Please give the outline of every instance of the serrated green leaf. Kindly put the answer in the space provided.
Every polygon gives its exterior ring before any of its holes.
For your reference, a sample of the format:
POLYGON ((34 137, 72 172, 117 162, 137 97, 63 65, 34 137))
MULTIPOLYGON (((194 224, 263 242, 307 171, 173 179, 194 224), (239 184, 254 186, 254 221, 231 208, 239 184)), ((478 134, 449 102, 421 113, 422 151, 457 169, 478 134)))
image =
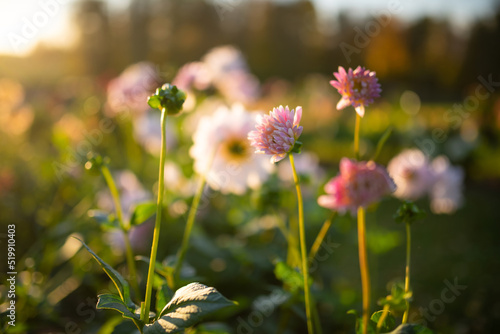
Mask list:
MULTIPOLYGON (((388 311, 386 316, 381 325, 381 330, 382 332, 386 332, 390 331, 394 329, 396 325, 396 322, 394 316, 388 311)), ((371 321, 373 321, 376 325, 377 326, 379 321, 382 316, 384 312, 384 311, 380 310, 373 313, 371 317, 371 321)))
POLYGON ((160 313, 158 320, 152 324, 144 326, 144 334, 177 333, 183 332, 187 328, 192 326, 201 320, 205 316, 220 309, 230 306, 235 305, 235 303, 227 299, 214 288, 198 283, 192 283, 177 290, 172 299, 160 313))
POLYGON ((132 301, 130 297, 130 288, 128 282, 115 270, 111 266, 106 263, 91 250, 81 239, 75 238, 80 241, 87 250, 97 261, 106 274, 108 275, 115 285, 120 295, 121 300, 125 303, 126 307, 135 308, 135 304, 132 301))
POLYGON ((130 221, 131 226, 139 225, 146 221, 146 220, 150 218, 156 213, 157 205, 155 202, 148 202, 146 203, 142 203, 137 205, 135 208, 130 221))
POLYGON ((109 309, 117 311, 121 313, 124 318, 126 318, 139 321, 142 324, 140 321, 140 315, 135 313, 137 307, 135 306, 132 310, 127 307, 124 303, 119 296, 112 294, 102 294, 98 296, 98 300, 96 308, 99 309, 109 309))
POLYGON ((421 325, 413 324, 403 324, 399 326, 398 326, 395 330, 386 334, 434 334, 434 332, 427 328, 421 325))

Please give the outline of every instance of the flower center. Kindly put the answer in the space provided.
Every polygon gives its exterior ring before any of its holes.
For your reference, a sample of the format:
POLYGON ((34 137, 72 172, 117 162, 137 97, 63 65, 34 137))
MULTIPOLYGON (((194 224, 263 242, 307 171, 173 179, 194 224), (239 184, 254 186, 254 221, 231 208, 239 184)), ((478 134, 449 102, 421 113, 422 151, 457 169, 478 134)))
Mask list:
POLYGON ((251 154, 250 145, 247 139, 241 138, 231 138, 222 144, 222 153, 224 157, 228 160, 232 161, 236 160, 237 161, 242 161, 248 159, 251 154))

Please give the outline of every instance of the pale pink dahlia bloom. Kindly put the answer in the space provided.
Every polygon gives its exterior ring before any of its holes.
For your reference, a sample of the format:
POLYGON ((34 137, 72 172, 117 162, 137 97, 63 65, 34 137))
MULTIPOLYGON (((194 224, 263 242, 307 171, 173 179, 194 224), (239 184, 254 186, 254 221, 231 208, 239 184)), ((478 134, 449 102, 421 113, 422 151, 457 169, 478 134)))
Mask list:
POLYGON ((291 151, 301 134, 303 129, 299 124, 302 116, 302 107, 298 106, 295 110, 290 110, 288 106, 280 106, 270 111, 268 115, 259 115, 257 121, 256 130, 249 132, 248 137, 252 146, 256 149, 255 153, 266 154, 272 155, 271 162, 275 163, 285 158, 287 154, 291 151))
POLYGON ((372 161, 364 162, 358 162, 347 158, 343 158, 340 163, 340 174, 329 181, 325 186, 326 195, 323 195, 318 198, 318 204, 323 207, 341 212, 349 211, 354 215, 358 207, 365 207, 377 201, 382 197, 394 191, 396 187, 393 181, 389 176, 385 168, 372 161))
POLYGON ((395 156, 389 163, 387 169, 389 173, 394 180, 397 186, 397 188, 394 195, 399 198, 409 200, 416 200, 422 197, 428 193, 430 188, 434 182, 434 174, 429 161, 426 155, 418 149, 408 149, 395 156))
POLYGON ((140 62, 127 67, 120 75, 109 82, 107 89, 107 102, 106 111, 107 115, 111 117, 115 116, 121 112, 132 111, 134 115, 141 115, 149 109, 147 102, 148 97, 153 93, 160 82, 159 74, 156 68, 152 63, 146 62, 140 62))
POLYGON ((374 99, 380 97, 381 87, 374 71, 367 70, 362 67, 358 66, 354 71, 350 67, 347 72, 343 67, 339 67, 338 72, 333 73, 337 80, 330 81, 330 84, 337 89, 342 96, 341 100, 337 103, 337 109, 340 110, 350 105, 352 105, 360 116, 363 117, 365 112, 365 106, 373 103, 374 99))
POLYGON ((443 213, 450 214, 456 211, 463 203, 463 186, 464 172, 462 168, 456 166, 452 166, 449 161, 445 156, 437 156, 432 162, 432 167, 435 177, 435 181, 430 191, 431 205, 431 209, 434 213, 441 214, 443 213))

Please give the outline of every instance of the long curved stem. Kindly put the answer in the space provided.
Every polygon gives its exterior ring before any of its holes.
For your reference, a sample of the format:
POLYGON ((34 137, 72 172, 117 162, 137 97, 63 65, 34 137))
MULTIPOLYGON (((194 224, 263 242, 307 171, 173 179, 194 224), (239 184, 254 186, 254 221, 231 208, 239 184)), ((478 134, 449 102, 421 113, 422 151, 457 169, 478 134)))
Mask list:
POLYGON ((204 175, 202 175, 191 207, 189 213, 186 225, 180 250, 178 255, 177 260, 174 271, 174 279, 176 285, 178 283, 183 261, 185 257, 189 244, 190 237, 192 229, 196 216, 197 211, 206 181, 205 173, 204 175))
POLYGON ((157 209, 156 216, 150 260, 149 265, 146 289, 146 293, 144 305, 144 309, 142 315, 142 319, 145 324, 149 324, 149 314, 152 294, 154 271, 156 262, 157 250, 159 242, 159 238, 161 225, 161 219, 164 188, 164 173, 166 149, 166 112, 163 108, 161 115, 161 144, 160 161, 159 172, 157 209))
POLYGON ((130 229, 130 223, 124 221, 123 216, 123 212, 120 201, 119 193, 113 178, 110 172, 108 167, 102 164, 101 171, 105 179, 112 196, 113 200, 118 221, 120 225, 123 235, 125 246, 126 257, 130 278, 131 285, 133 289, 137 299, 141 299, 140 291, 137 280, 137 273, 134 259, 134 255, 131 246, 127 231, 130 229))
MULTIPOLYGON (((411 234, 410 223, 406 223, 407 244, 406 253, 406 263, 405 284, 405 296, 406 294, 407 296, 410 291, 410 266, 411 244, 411 234)), ((406 301, 406 309, 403 315, 402 323, 404 324, 407 323, 410 304, 407 298, 406 301)))
POLYGON ((302 272, 304 279, 305 304, 307 321, 307 325, 309 334, 313 334, 314 332, 312 320, 311 303, 310 289, 308 279, 309 274, 308 269, 307 253, 304 222, 303 203, 302 194, 298 176, 295 167, 293 154, 289 154, 290 161, 293 173, 293 177, 296 188, 298 205, 299 223, 300 246, 301 250, 302 268, 302 272))
POLYGON ((358 239, 359 257, 361 276, 362 285, 363 305, 363 334, 367 333, 369 317, 370 293, 370 281, 368 265, 367 257, 366 244, 365 217, 365 211, 363 207, 359 207, 357 216, 358 220, 358 239))
POLYGON ((308 257, 309 261, 312 262, 316 256, 317 253, 320 247, 323 242, 325 237, 328 232, 334 218, 336 217, 337 213, 336 211, 333 211, 329 218, 325 221, 312 246, 308 257))
POLYGON ((359 137, 361 117, 360 115, 356 113, 355 133, 354 136, 354 154, 356 159, 359 160, 359 137))

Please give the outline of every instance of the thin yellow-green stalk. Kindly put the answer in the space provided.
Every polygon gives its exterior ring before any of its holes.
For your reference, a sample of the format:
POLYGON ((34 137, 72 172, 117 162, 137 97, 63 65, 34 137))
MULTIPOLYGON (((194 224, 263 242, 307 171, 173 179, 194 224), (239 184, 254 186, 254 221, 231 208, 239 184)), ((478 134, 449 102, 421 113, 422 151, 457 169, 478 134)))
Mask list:
POLYGON ((366 244, 365 217, 365 211, 363 207, 359 207, 357 217, 358 215, 358 241, 359 257, 361 276, 362 287, 363 305, 363 334, 367 333, 369 318, 370 292, 370 281, 368 265, 367 257, 366 244))
MULTIPOLYGON (((408 299, 408 295, 410 291, 410 266, 411 244, 411 234, 410 223, 407 222, 406 225, 407 242, 406 253, 406 262, 405 283, 405 294, 408 299)), ((402 323, 405 324, 407 323, 410 304, 407 298, 406 300, 406 309, 403 315, 402 323)))
POLYGON ((313 334, 314 332, 312 320, 311 304, 311 300, 309 284, 308 279, 309 274, 308 271, 307 250, 306 246, 305 229, 304 223, 303 202, 301 189, 298 176, 295 167, 294 161, 293 154, 289 154, 290 161, 293 173, 293 177, 296 188, 298 205, 299 223, 299 230, 300 242, 302 265, 302 272, 304 279, 305 306, 306 310, 307 324, 309 334, 313 334))
POLYGON ((164 189, 164 172, 166 149, 166 111, 164 108, 161 113, 161 145, 158 188, 158 194, 156 218, 154 230, 152 246, 148 272, 144 307, 141 311, 142 320, 145 324, 149 323, 149 316, 152 293, 154 273, 160 232, 162 208, 164 189))

